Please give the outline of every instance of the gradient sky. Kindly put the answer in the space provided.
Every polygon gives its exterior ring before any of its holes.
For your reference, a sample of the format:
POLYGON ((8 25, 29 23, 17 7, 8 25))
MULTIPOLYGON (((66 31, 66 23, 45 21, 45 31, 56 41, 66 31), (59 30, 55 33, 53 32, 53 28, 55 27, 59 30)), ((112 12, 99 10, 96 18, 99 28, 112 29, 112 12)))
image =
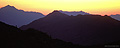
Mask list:
POLYGON ((21 9, 27 11, 31 11, 40 12, 44 14, 45 15, 46 15, 54 10, 58 10, 69 11, 82 11, 80 10, 90 13, 95 14, 99 14, 103 15, 108 14, 106 15, 116 14, 120 14, 120 0, 0 0, 0 8, 5 6, 9 4, 9 5, 14 6, 18 9, 21 9))

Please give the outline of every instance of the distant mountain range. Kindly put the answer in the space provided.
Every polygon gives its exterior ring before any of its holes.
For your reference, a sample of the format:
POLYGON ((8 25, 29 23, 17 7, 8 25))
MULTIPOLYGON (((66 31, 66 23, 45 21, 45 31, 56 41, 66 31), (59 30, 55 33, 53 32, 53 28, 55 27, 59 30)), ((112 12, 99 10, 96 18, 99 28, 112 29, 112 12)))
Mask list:
POLYGON ((83 15, 92 15, 88 13, 83 11, 73 11, 69 12, 71 11, 67 11, 57 10, 60 12, 66 14, 70 16, 73 15, 71 16, 76 16, 80 14, 83 15))
POLYGON ((120 14, 115 14, 117 15, 110 15, 110 17, 111 17, 119 21, 120 21, 120 14))
MULTIPOLYGON (((30 23, 35 20, 45 17, 42 13, 34 12, 29 12, 21 10, 16 9, 14 6, 7 5, 7 6, 0 8, 0 21, 2 21, 10 25, 14 25, 15 26, 20 27, 24 25, 26 25, 30 23)), ((69 16, 73 16, 82 15, 92 15, 92 14, 82 11, 70 11, 72 12, 68 11, 56 10, 58 11, 69 16)), ((111 15, 111 17, 115 19, 120 21, 119 16, 120 15, 111 15)))
POLYGON ((73 44, 87 45, 91 45, 102 44, 115 41, 120 40, 120 32, 119 28, 120 26, 120 22, 108 16, 94 15, 82 15, 80 14, 76 16, 70 16, 61 12, 54 10, 56 11, 54 11, 46 16, 46 17, 36 20, 27 25, 22 26, 21 29, 25 30, 29 28, 33 28, 47 33, 48 34, 53 38, 57 38, 65 41, 75 43, 73 44))
POLYGON ((2 21, 8 24, 13 25, 18 27, 22 27, 20 26, 28 24, 31 22, 37 19, 44 17, 44 15, 40 13, 36 12, 28 12, 21 10, 16 9, 14 6, 7 5, 7 6, 0 8, 0 21, 2 21))

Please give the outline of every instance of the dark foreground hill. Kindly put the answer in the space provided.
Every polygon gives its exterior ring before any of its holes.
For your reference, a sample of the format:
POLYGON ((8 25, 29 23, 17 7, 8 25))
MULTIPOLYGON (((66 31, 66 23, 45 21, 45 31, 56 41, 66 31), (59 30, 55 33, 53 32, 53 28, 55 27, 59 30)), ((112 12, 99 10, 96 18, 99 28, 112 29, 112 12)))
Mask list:
POLYGON ((27 25, 22 26, 21 29, 26 30, 24 29, 32 28, 45 32, 51 36, 51 37, 60 39, 66 41, 71 42, 75 44, 86 45, 91 45, 102 44, 111 42, 115 41, 120 40, 120 32, 119 28, 120 26, 120 22, 116 20, 111 18, 112 17, 107 16, 93 15, 81 15, 73 16, 69 16, 58 11, 55 11, 49 14, 45 17, 34 21, 31 23, 27 25))
POLYGON ((14 6, 7 5, 7 6, 0 8, 0 21, 4 22, 8 24, 16 26, 16 24, 19 28, 20 27, 23 25, 29 24, 31 22, 37 19, 44 17, 44 15, 40 13, 34 12, 28 12, 21 10, 16 9, 14 6))
POLYGON ((83 48, 83 46, 75 45, 69 42, 67 42, 57 39, 53 39, 45 33, 32 29, 24 30, 24 31, 17 28, 13 26, 8 25, 2 22, 0 22, 0 41, 1 39, 0 44, 1 44, 0 48, 83 48))
POLYGON ((107 48, 114 47, 119 48, 120 42, 120 41, 116 41, 111 43, 99 45, 87 46, 83 46, 72 44, 71 42, 67 42, 57 39, 53 39, 45 33, 44 33, 40 31, 38 31, 33 29, 21 30, 13 26, 8 25, 2 22, 0 22, 0 44, 1 44, 0 48, 102 48, 109 47, 107 48))

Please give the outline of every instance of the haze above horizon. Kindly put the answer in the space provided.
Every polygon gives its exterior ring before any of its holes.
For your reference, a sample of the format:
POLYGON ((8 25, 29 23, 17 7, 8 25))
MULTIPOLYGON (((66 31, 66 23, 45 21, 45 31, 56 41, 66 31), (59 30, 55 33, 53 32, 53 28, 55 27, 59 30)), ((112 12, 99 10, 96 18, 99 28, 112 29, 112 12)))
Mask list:
POLYGON ((120 14, 120 7, 119 3, 120 5, 120 0, 23 0, 25 1, 21 0, 0 0, 0 4, 1 2, 0 7, 0 8, 5 6, 8 5, 14 6, 18 9, 21 9, 27 11, 31 11, 40 12, 44 14, 45 15, 46 15, 54 10, 58 10, 69 11, 82 11, 80 10, 93 14, 99 14, 103 15, 108 14, 106 15, 116 14, 120 14))

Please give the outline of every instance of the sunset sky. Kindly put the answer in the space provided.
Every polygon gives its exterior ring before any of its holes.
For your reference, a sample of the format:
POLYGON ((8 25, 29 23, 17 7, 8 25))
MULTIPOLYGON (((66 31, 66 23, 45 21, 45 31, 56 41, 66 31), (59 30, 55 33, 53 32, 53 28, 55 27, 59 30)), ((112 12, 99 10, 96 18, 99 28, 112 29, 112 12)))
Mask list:
POLYGON ((106 15, 116 14, 120 14, 120 0, 0 0, 0 8, 5 6, 8 5, 14 6, 18 9, 21 9, 27 11, 31 11, 40 12, 44 14, 45 15, 46 15, 54 10, 58 10, 69 11, 82 11, 80 10, 90 13, 95 14, 99 14, 103 15, 108 14, 106 15))

